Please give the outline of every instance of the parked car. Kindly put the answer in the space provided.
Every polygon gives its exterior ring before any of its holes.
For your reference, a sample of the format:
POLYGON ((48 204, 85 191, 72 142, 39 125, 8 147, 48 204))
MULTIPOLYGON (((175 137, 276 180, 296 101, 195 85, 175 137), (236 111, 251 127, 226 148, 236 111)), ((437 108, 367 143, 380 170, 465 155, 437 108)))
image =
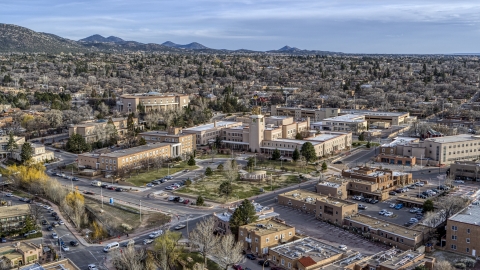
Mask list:
POLYGON ((66 224, 61 220, 60 220, 57 222, 61 225, 62 225, 66 224))
POLYGON ((374 199, 370 202, 373 204, 375 204, 379 202, 379 200, 374 199))
POLYGON ((418 219, 416 218, 410 218, 409 223, 414 224, 414 223, 418 223, 418 219))
POLYGON ((342 164, 344 162, 340 161, 336 161, 332 164, 342 164))
POLYGON ((180 224, 175 227, 173 228, 176 230, 180 230, 186 227, 186 225, 182 224, 180 224))
POLYGON ((69 247, 65 245, 63 245, 61 246, 62 250, 63 251, 69 251, 69 247))
POLYGON ((54 239, 58 239, 58 237, 57 233, 52 233, 52 238, 54 239))
POLYGON ((389 194, 390 195, 394 196, 398 194, 394 191, 390 191, 389 194))
POLYGON ((345 245, 339 245, 338 248, 345 251, 347 250, 347 246, 345 245))
POLYGON ((369 198, 365 199, 366 204, 367 203, 369 203, 373 200, 370 198, 369 198))
POLYGON ((414 207, 410 209, 409 212, 412 213, 418 213, 416 212, 420 209, 416 207, 414 207))
POLYGON ((416 182, 415 184, 416 186, 423 187, 424 185, 424 183, 422 182, 416 182))
POLYGON ((362 210, 366 210, 367 208, 368 207, 362 204, 358 204, 358 209, 362 210))
POLYGON ((176 196, 169 196, 168 199, 168 201, 174 201, 175 197, 176 196))
POLYGON ((114 190, 117 188, 114 186, 108 186, 107 189, 110 190, 114 190))
POLYGON ((246 254, 246 258, 250 259, 251 260, 255 260, 256 258, 256 256, 252 254, 246 254))
POLYGON ((88 195, 95 195, 95 193, 91 191, 85 191, 84 193, 88 195))
POLYGON ((232 268, 236 270, 243 270, 242 266, 237 264, 235 265, 233 265, 232 268))
POLYGON ((124 190, 125 189, 119 187, 114 190, 118 192, 123 192, 124 190))
POLYGON ((103 184, 102 183, 101 188, 107 188, 110 186, 107 184, 103 184))
POLYGON ((98 268, 93 264, 89 264, 88 266, 88 270, 98 270, 98 268))
POLYGON ((387 212, 389 212, 385 209, 383 209, 378 212, 380 215, 383 215, 387 212))
POLYGON ((0 243, 6 243, 7 241, 7 239, 3 237, 1 238, 0 239, 0 243))
POLYGON ((79 179, 80 178, 74 177, 70 180, 75 181, 79 181, 79 179))
POLYGON ((462 184, 466 183, 462 180, 455 180, 454 183, 462 184))
POLYGON ((386 212, 384 215, 384 216, 389 217, 393 216, 393 212, 386 212))
POLYGON ((178 201, 179 203, 183 203, 185 200, 182 198, 181 197, 178 201))
POLYGON ((428 197, 422 194, 417 194, 417 197, 422 199, 426 199, 428 197))
POLYGON ((53 231, 53 227, 52 226, 48 226, 50 227, 47 227, 48 232, 49 231, 53 231))
POLYGON ((260 260, 259 259, 258 264, 261 265, 265 267, 269 267, 269 261, 267 260, 260 260))
POLYGON ((143 244, 146 245, 151 243, 155 240, 151 239, 144 239, 143 244))
POLYGON ((155 185, 151 183, 150 183, 145 186, 149 187, 154 187, 155 185))
POLYGON ((390 203, 392 204, 389 204, 390 209, 391 208, 395 208, 396 205, 394 203, 390 203))
POLYGON ((12 197, 13 196, 12 193, 6 193, 5 196, 8 197, 12 197))
POLYGON ((403 205, 404 204, 400 203, 396 205, 395 208, 397 210, 399 210, 403 208, 403 205))
POLYGON ((171 190, 175 189, 171 186, 167 186, 166 188, 165 186, 165 190, 171 190))
POLYGON ((70 245, 73 246, 78 246, 79 245, 78 241, 75 240, 71 240, 73 241, 70 241, 70 245))
POLYGON ((185 204, 189 204, 190 202, 190 200, 188 199, 186 199, 182 202, 185 204))
POLYGON ((156 231, 150 234, 149 237, 152 239, 157 238, 163 234, 163 231, 161 230, 157 231, 156 231))
POLYGON ((157 180, 153 180, 151 183, 155 185, 159 185, 161 183, 157 180))

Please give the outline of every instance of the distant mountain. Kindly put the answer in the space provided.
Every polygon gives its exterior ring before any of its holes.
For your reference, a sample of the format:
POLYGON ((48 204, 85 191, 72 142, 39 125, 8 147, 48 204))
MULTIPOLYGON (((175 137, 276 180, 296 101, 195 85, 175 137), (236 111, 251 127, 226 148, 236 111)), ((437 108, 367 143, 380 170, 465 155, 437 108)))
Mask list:
POLYGON ((161 44, 164 46, 178 48, 193 50, 206 50, 211 49, 199 43, 195 42, 194 42, 184 45, 177 44, 170 41, 168 41, 161 44))
POLYGON ((106 38, 100 35, 96 34, 80 40, 78 41, 83 42, 92 42, 109 43, 107 42, 119 43, 124 42, 124 40, 118 37, 112 36, 106 38))
POLYGON ((42 52, 55 54, 63 52, 65 53, 72 52, 97 52, 101 51, 108 52, 134 52, 138 51, 151 52, 194 53, 192 52, 231 54, 261 54, 265 53, 280 54, 296 54, 300 55, 307 54, 337 54, 333 52, 303 50, 293 47, 285 46, 277 50, 273 50, 265 52, 247 50, 245 49, 236 50, 214 49, 209 48, 199 43, 194 42, 184 45, 174 43, 170 41, 160 44, 150 43, 146 44, 134 41, 126 41, 118 37, 110 36, 106 38, 98 34, 76 41, 63 38, 53 34, 36 32, 24 27, 8 24, 0 24, 0 53, 19 52, 38 53, 42 52))

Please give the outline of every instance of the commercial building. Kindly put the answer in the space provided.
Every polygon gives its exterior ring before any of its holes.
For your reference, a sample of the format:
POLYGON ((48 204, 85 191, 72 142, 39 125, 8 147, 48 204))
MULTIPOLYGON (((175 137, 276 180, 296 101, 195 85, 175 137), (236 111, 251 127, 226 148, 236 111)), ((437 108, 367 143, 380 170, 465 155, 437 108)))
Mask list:
POLYGON ((0 225, 3 231, 7 231, 19 229, 23 228, 25 219, 31 215, 30 206, 27 204, 22 204, 20 205, 8 206, 4 206, 0 207, 0 225))
POLYGON ((386 163, 398 165, 411 166, 415 165, 417 161, 415 155, 422 154, 421 152, 415 154, 415 151, 419 151, 419 148, 407 149, 406 155, 404 155, 403 146, 407 146, 413 143, 419 142, 419 138, 403 137, 396 137, 392 142, 383 144, 379 148, 379 153, 376 157, 376 161, 386 163))
POLYGON ((477 249, 480 253, 480 205, 472 205, 449 218, 447 221, 446 230, 446 250, 470 256, 477 257, 477 249))
POLYGON ((358 134, 366 130, 367 130, 367 122, 364 115, 346 114, 347 115, 335 116, 337 117, 326 118, 319 122, 312 123, 310 127, 315 130, 326 131, 353 132, 352 133, 358 134))
POLYGON ((12 245, 6 246, 4 247, 0 247, 0 261, 4 261, 7 265, 13 269, 21 266, 35 263, 39 261, 43 253, 41 244, 37 244, 24 242, 17 242, 12 245))
MULTIPOLYGON (((9 140, 9 136, 7 135, 5 136, 0 136, 0 156, 3 158, 5 158, 11 154, 9 153, 11 152, 7 151, 7 145, 9 140)), ((22 148, 21 147, 22 144, 25 143, 25 138, 23 137, 14 136, 14 139, 18 147, 22 148)))
MULTIPOLYGON (((50 161, 54 159, 54 152, 52 151, 46 150, 44 145, 31 143, 31 146, 33 150, 31 161, 36 163, 37 162, 41 162, 50 161)), ((18 147, 13 153, 13 158, 19 161, 22 161, 21 155, 21 151, 22 145, 18 145, 18 147)))
POLYGON ((358 205, 355 203, 316 193, 310 192, 306 190, 294 190, 278 195, 278 204, 287 206, 313 214, 317 219, 339 224, 342 224, 345 217, 346 216, 352 215, 358 212, 358 205))
POLYGON ((392 125, 400 125, 407 124, 409 116, 409 112, 387 112, 373 111, 361 110, 341 109, 338 115, 345 115, 350 114, 363 115, 368 123, 370 125, 374 124, 378 122, 386 122, 392 125))
MULTIPOLYGON (((214 218, 215 216, 216 226, 215 233, 224 235, 231 233, 230 226, 229 222, 234 211, 236 210, 237 206, 233 207, 229 207, 226 212, 218 213, 213 213, 214 218)), ((275 218, 279 216, 279 214, 275 212, 273 207, 265 207, 257 203, 253 203, 256 212, 257 220, 258 221, 275 218)))
MULTIPOLYGON (((417 159, 421 159, 421 164, 424 165, 436 166, 454 163, 456 161, 462 161, 475 160, 480 158, 480 136, 468 134, 462 134, 460 135, 449 136, 434 138, 429 138, 422 141, 396 145, 390 149, 386 146, 386 150, 391 151, 398 156, 403 157, 414 157, 417 159)), ((382 161, 391 160, 391 153, 388 155, 384 155, 380 154, 377 160, 382 161)), ((409 161, 413 164, 413 158, 409 161)), ((416 160, 416 164, 418 165, 418 160, 416 160)))
POLYGON ((217 136, 220 137, 222 136, 222 130, 224 129, 242 126, 242 122, 228 121, 215 121, 214 123, 206 124, 184 129, 183 128, 182 133, 195 135, 197 145, 207 145, 214 142, 217 136))
POLYGON ((282 107, 278 105, 271 105, 271 116, 287 116, 292 117, 297 120, 310 118, 314 122, 322 121, 324 119, 338 116, 341 110, 337 108, 313 108, 291 107, 282 107))
POLYGON ((185 157, 192 154, 196 148, 196 136, 193 134, 183 133, 180 128, 169 128, 168 131, 151 131, 140 133, 139 136, 144 138, 148 143, 154 143, 158 142, 171 144, 173 146, 178 146, 178 152, 172 153, 172 157, 181 156, 185 157))
POLYGON ((358 257, 340 261, 331 267, 323 268, 327 270, 342 269, 364 269, 387 270, 394 270, 415 269, 416 267, 423 266, 427 269, 433 270, 435 265, 435 258, 426 256, 425 253, 411 250, 402 250, 393 248, 388 250, 380 252, 371 256, 358 257), (333 268, 336 266, 340 268, 333 268))
POLYGON ((117 108, 119 112, 126 113, 135 113, 140 109, 144 109, 144 111, 148 111, 155 110, 161 111, 182 108, 188 106, 190 100, 188 95, 178 94, 164 94, 156 92, 150 92, 142 94, 127 94, 121 95, 119 101, 117 101, 117 108))
POLYGON ((452 175, 455 179, 480 181, 480 163, 479 163, 475 161, 455 161, 454 163, 450 165, 450 175, 452 175))
POLYGON ((108 153, 97 154, 95 153, 86 153, 78 155, 78 166, 93 169, 107 171, 115 171, 124 168, 132 168, 141 167, 146 162, 152 163, 156 158, 165 159, 171 157, 173 152, 177 152, 171 144, 165 143, 154 143, 145 145, 122 150, 115 151, 108 153))
POLYGON ((244 250, 261 255, 268 254, 270 248, 290 241, 295 238, 295 228, 274 219, 269 219, 242 226, 239 229, 239 234, 238 238, 240 243, 242 243, 244 250))
POLYGON ((345 217, 344 224, 356 232, 366 236, 372 240, 376 241, 404 250, 416 249, 423 244, 424 239, 424 235, 423 231, 409 228, 379 219, 375 217, 359 214, 349 216, 345 217))
MULTIPOLYGON (((107 126, 110 121, 115 127, 115 129, 120 138, 126 134, 128 130, 128 118, 115 118, 107 119, 103 119, 95 121, 86 121, 76 125, 69 125, 69 136, 76 134, 80 135, 89 143, 95 142, 101 139, 105 139, 106 135, 109 131, 107 126)), ((137 118, 133 118, 134 126, 137 129, 143 130, 143 125, 140 125, 137 118)))
POLYGON ((348 251, 344 251, 338 248, 325 243, 317 239, 309 237, 306 237, 281 245, 271 248, 269 252, 269 259, 278 266, 288 269, 297 269, 301 270, 318 269, 321 267, 358 253, 359 252, 348 251))

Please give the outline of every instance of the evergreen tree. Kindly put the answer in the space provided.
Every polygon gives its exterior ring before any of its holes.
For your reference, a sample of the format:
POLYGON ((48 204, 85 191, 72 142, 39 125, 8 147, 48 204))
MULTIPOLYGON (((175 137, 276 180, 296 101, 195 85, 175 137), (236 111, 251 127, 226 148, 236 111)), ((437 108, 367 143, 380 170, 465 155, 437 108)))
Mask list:
POLYGON ((15 140, 13 132, 10 132, 9 134, 9 138, 6 147, 6 149, 9 153, 10 151, 10 157, 14 156, 13 155, 13 153, 17 148, 18 150, 18 146, 15 140))
POLYGON ((272 154, 272 160, 279 160, 281 156, 280 151, 277 149, 275 149, 272 154))
POLYGON ((204 199, 200 194, 197 198, 196 203, 197 206, 203 206, 204 204, 204 199))
POLYGON ((221 183, 219 187, 219 193, 222 194, 223 194, 228 198, 233 191, 233 189, 232 185, 230 181, 226 180, 221 183))
POLYGON ((360 133, 359 137, 358 135, 358 140, 361 141, 365 141, 365 135, 363 131, 362 133, 360 133))
POLYGON ((326 162, 324 161, 321 166, 321 170, 324 171, 326 171, 328 168, 326 162))
POLYGON ((209 167, 207 167, 205 173, 206 176, 210 176, 213 175, 213 170, 209 167))
POLYGON ((141 145, 146 145, 147 143, 144 137, 140 137, 138 144, 141 145))
POLYGON ((371 145, 370 141, 367 141, 366 148, 370 148, 371 146, 371 145))
POLYGON ((230 230, 231 230, 233 234, 238 235, 238 231, 239 227, 257 221, 258 217, 256 214, 255 208, 252 202, 251 202, 247 199, 246 199, 242 201, 242 202, 235 210, 232 215, 230 221, 230 230))
POLYGON ((301 149, 300 151, 302 155, 306 158, 307 162, 312 162, 316 160, 317 159, 316 152, 314 147, 311 142, 307 142, 303 144, 301 149))
POLYGON ((20 155, 21 159, 24 164, 26 163, 32 158, 34 151, 30 143, 27 142, 22 145, 22 146, 20 155))
POLYGON ((294 153, 293 151, 292 159, 296 162, 300 157, 300 153, 298 149, 299 148, 295 148, 294 153))
POLYGON ((303 136, 299 133, 297 133, 295 137, 295 139, 300 140, 304 139, 303 138, 303 136))
POLYGON ((83 137, 79 134, 72 134, 68 140, 66 144, 66 150, 70 152, 77 153, 87 152, 90 151, 90 145, 88 145, 83 137))
POLYGON ((196 162, 193 156, 194 155, 190 156, 190 157, 187 163, 189 166, 195 166, 196 164, 196 162))

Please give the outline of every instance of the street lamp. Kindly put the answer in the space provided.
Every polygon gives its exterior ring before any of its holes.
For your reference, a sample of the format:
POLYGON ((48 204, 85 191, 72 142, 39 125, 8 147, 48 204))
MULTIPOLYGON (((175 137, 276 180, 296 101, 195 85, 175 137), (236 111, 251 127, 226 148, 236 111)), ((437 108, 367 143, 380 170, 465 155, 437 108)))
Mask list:
POLYGON ((264 260, 263 264, 262 265, 262 270, 264 270, 265 264, 266 262, 267 264, 268 260, 264 260))
POLYGON ((62 248, 61 241, 62 237, 70 235, 71 234, 66 234, 58 238, 59 240, 58 239, 59 244, 60 256, 60 260, 62 256, 62 248))

